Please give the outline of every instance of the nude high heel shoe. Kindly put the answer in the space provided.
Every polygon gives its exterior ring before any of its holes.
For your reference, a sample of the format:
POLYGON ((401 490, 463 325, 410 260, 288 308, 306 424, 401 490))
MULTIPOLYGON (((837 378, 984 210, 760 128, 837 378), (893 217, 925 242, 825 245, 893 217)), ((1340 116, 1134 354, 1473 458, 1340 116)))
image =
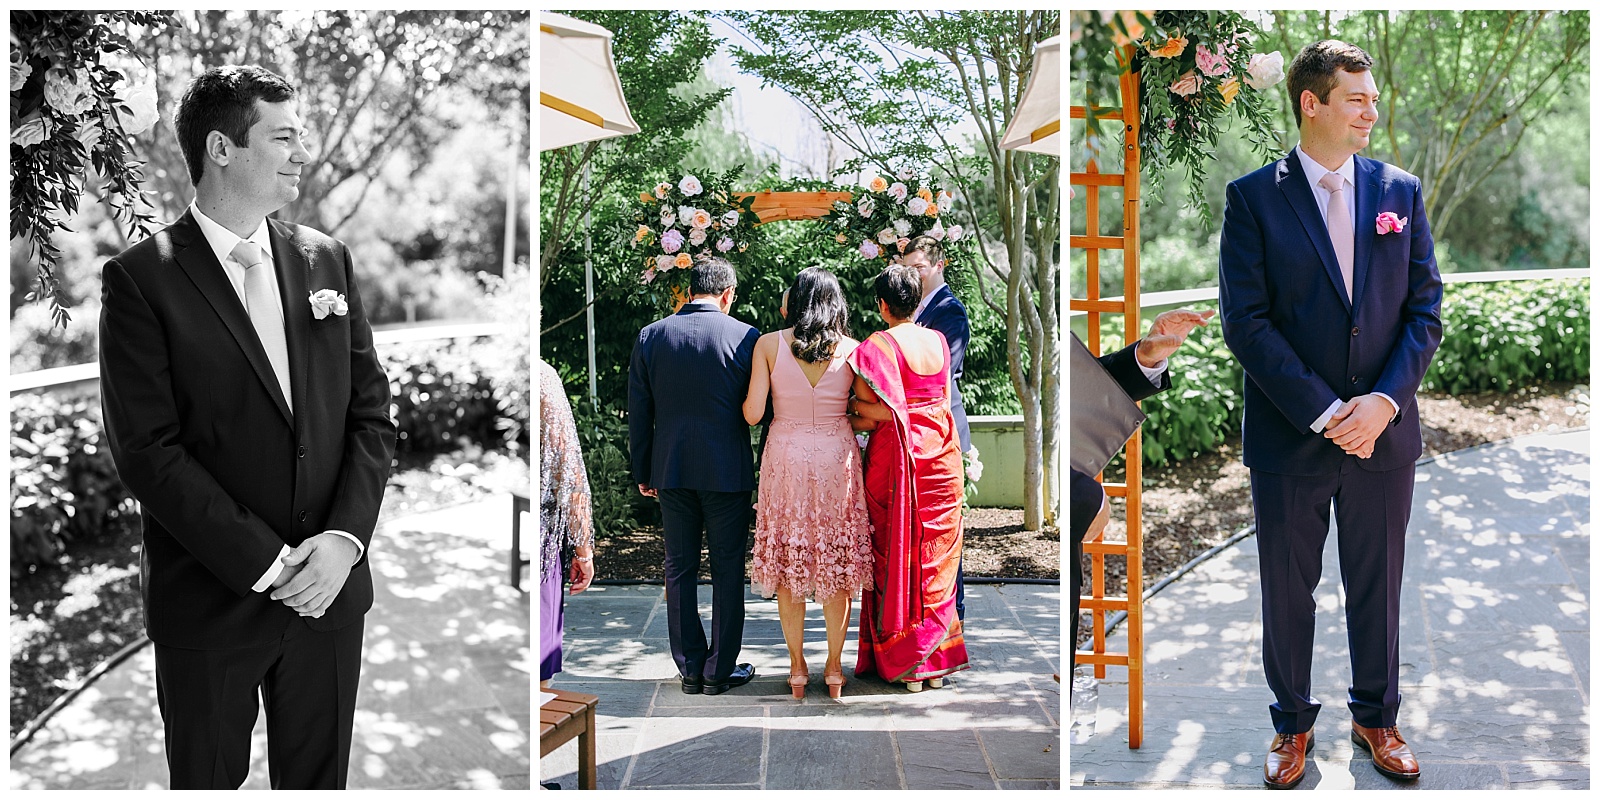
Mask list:
POLYGON ((809 672, 807 670, 799 673, 791 672, 789 679, 789 683, 794 699, 804 699, 809 679, 809 672))
POLYGON ((841 665, 839 673, 830 673, 825 671, 824 676, 824 681, 828 689, 830 698, 837 699, 841 697, 842 689, 846 682, 841 665))

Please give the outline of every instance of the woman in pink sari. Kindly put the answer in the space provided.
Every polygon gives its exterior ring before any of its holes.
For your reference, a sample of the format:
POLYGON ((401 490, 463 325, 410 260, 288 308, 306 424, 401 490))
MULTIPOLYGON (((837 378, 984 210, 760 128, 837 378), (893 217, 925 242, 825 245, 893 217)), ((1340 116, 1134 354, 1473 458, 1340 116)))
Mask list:
POLYGON ((890 328, 870 336, 848 358, 856 374, 852 413, 877 423, 866 450, 864 487, 873 537, 873 589, 863 592, 856 674, 875 673, 886 681, 905 683, 910 691, 942 686, 944 676, 969 667, 961 627, 955 608, 955 582, 961 551, 962 462, 950 408, 950 353, 942 334, 910 322, 921 297, 920 279, 913 268, 895 265, 874 280, 881 315, 890 328))

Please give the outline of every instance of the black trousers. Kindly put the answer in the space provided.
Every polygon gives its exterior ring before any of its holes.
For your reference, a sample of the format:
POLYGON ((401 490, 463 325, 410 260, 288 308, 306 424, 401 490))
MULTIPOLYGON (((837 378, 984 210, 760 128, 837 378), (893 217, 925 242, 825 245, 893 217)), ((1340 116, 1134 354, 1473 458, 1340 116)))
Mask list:
POLYGON ((1346 625, 1353 672, 1347 701, 1355 722, 1369 728, 1394 726, 1401 698, 1398 686, 1399 611, 1405 537, 1412 501, 1415 465, 1385 472, 1361 470, 1355 457, 1347 457, 1338 472, 1305 478, 1251 470, 1252 498, 1255 512, 1263 599, 1263 664, 1267 681, 1277 700, 1269 707, 1276 732, 1301 733, 1311 729, 1321 705, 1311 694, 1311 669, 1316 625, 1313 592, 1321 577, 1323 547, 1329 531, 1330 502, 1337 517, 1339 561, 1345 595, 1346 625))
POLYGON ((744 566, 751 512, 751 491, 719 492, 688 489, 660 489, 658 495, 662 511, 665 542, 665 578, 669 639, 673 658, 682 676, 702 675, 707 681, 724 681, 737 666, 743 632, 745 583, 744 566), (700 568, 702 541, 708 553, 712 587, 712 614, 709 644, 697 603, 697 576, 700 568))
POLYGON ((273 789, 345 789, 359 676, 364 625, 363 621, 333 631, 315 632, 298 616, 287 627, 281 640, 265 646, 227 650, 192 650, 155 645, 158 702, 164 725, 171 789, 238 789, 248 777, 251 733, 258 715, 257 694, 265 704, 270 784, 273 789))

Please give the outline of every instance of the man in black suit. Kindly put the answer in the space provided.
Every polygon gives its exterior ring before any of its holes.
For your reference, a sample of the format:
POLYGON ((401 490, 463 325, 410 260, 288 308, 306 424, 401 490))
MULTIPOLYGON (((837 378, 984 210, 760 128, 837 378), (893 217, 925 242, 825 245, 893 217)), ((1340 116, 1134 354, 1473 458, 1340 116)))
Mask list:
POLYGON ((629 418, 632 473, 642 495, 657 498, 661 504, 665 542, 665 581, 670 645, 685 694, 719 694, 753 679, 752 665, 738 663, 744 619, 744 561, 755 478, 749 431, 741 410, 747 393, 758 330, 727 315, 735 296, 735 272, 727 260, 713 258, 691 267, 690 300, 675 314, 643 328, 632 351, 629 375, 629 418), (702 538, 707 545, 712 583, 712 620, 709 646, 696 600, 702 538))
POLYGON ((178 222, 114 257, 104 266, 99 340, 103 410, 110 448, 121 479, 141 505, 143 536, 141 573, 146 629, 155 646, 157 688, 172 788, 238 788, 247 777, 258 690, 265 704, 272 788, 345 788, 366 613, 374 598, 367 558, 396 440, 387 378, 379 365, 346 246, 318 231, 265 218, 298 196, 300 176, 309 160, 289 83, 260 67, 210 69, 194 81, 179 104, 176 126, 197 196, 178 222))
MULTIPOLYGON (((901 258, 902 263, 917 270, 922 286, 922 300, 911 318, 917 325, 937 331, 944 335, 950 351, 950 407, 961 450, 964 455, 971 449, 970 430, 958 383, 963 374, 963 360, 970 338, 970 327, 965 306, 954 294, 944 278, 947 263, 939 240, 925 234, 912 239, 901 258)), ((956 581, 956 607, 958 618, 964 620, 964 576, 959 560, 956 581)))
MULTIPOLYGON (((1158 314, 1145 338, 1098 359, 1130 399, 1139 401, 1171 387, 1167 358, 1175 352, 1194 327, 1206 325, 1216 311, 1197 313, 1183 308, 1158 314)), ((1109 504, 1103 490, 1094 477, 1073 469, 1070 476, 1069 497, 1069 516, 1072 574, 1070 580, 1071 602, 1072 663, 1074 667, 1078 636, 1080 597, 1083 583, 1082 542, 1089 532, 1101 530, 1109 520, 1109 504)))

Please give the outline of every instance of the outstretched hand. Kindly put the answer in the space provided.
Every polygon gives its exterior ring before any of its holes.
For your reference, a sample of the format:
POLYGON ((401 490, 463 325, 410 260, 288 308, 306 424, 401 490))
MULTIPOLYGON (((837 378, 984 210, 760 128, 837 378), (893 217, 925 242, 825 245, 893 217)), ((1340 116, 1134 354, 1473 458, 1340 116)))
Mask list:
POLYGON ((283 602, 303 616, 321 617, 339 594, 359 554, 356 544, 338 534, 322 533, 307 539, 282 558, 285 568, 279 577, 291 576, 281 585, 274 581, 276 587, 269 597, 283 602))
POLYGON ((1376 395, 1369 394, 1353 398, 1345 403, 1332 415, 1324 429, 1324 436, 1332 440, 1346 452, 1364 459, 1371 456, 1377 439, 1386 429, 1393 416, 1393 406, 1383 398, 1376 395))
POLYGON ((1176 309, 1158 315, 1136 349, 1135 355, 1140 364, 1148 368, 1153 368, 1174 353, 1194 328, 1208 325, 1208 320, 1216 314, 1215 310, 1196 312, 1186 309, 1176 309))

